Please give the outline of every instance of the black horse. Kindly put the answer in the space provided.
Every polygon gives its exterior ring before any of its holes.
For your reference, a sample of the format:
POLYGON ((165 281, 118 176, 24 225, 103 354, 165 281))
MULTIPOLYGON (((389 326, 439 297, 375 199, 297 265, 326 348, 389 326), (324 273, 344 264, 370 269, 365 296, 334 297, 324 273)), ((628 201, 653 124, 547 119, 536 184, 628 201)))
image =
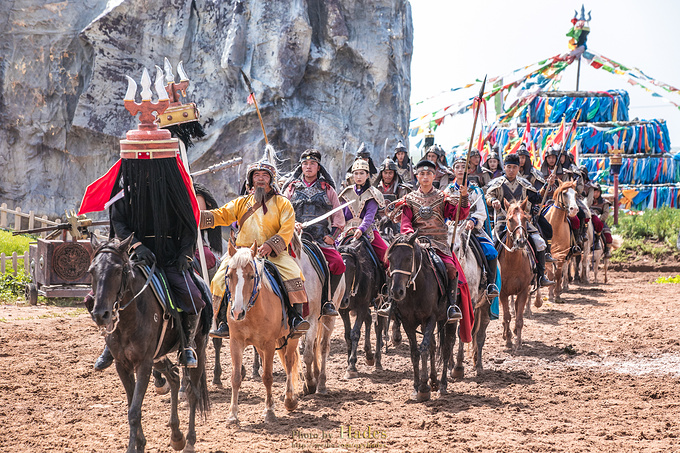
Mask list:
POLYGON ((399 235, 390 246, 387 256, 390 264, 391 280, 389 290, 393 303, 393 309, 400 320, 409 341, 411 357, 414 373, 414 391, 411 398, 419 402, 430 400, 431 389, 439 391, 441 396, 447 393, 447 377, 448 363, 451 359, 457 325, 457 323, 447 324, 445 296, 437 287, 435 271, 427 256, 428 251, 419 245, 416 233, 399 235), (443 364, 441 381, 437 380, 436 361, 436 343, 434 335, 435 324, 438 326, 440 345, 440 354, 443 364), (419 346, 415 335, 419 326, 422 330, 423 340, 419 346), (428 385, 428 372, 427 365, 428 355, 430 359, 430 385, 428 385), (422 369, 419 365, 422 360, 422 369))
POLYGON ((196 407, 205 415, 210 409, 205 370, 206 347, 211 316, 209 304, 203 311, 199 328, 195 338, 199 366, 189 371, 190 383, 186 391, 190 409, 189 425, 186 438, 180 429, 177 411, 180 380, 178 370, 166 356, 178 349, 180 334, 177 322, 171 317, 166 319, 162 309, 151 289, 147 288, 140 293, 145 284, 146 279, 130 260, 127 253, 132 237, 122 241, 115 240, 99 244, 93 235, 94 256, 89 271, 92 277, 92 286, 94 293, 94 305, 90 311, 92 318, 106 336, 106 342, 114 357, 117 371, 125 389, 128 402, 128 419, 130 431, 127 453, 144 452, 146 442, 141 425, 141 408, 153 367, 164 374, 171 387, 171 414, 169 424, 171 431, 171 444, 174 449, 193 453, 196 439, 195 426, 196 407))
POLYGON ((348 366, 344 379, 358 378, 358 372, 356 368, 358 343, 361 335, 361 327, 365 324, 365 344, 364 348, 367 364, 371 366, 375 365, 376 369, 382 369, 381 358, 382 336, 385 320, 379 316, 375 325, 376 339, 376 350, 375 357, 372 351, 370 337, 371 317, 371 307, 379 299, 381 288, 386 279, 383 265, 369 255, 374 252, 370 249, 371 245, 363 235, 362 238, 340 246, 338 249, 346 265, 345 278, 349 303, 347 307, 339 310, 344 325, 348 356, 348 366), (355 323, 351 327, 350 312, 354 312, 356 316, 355 323))

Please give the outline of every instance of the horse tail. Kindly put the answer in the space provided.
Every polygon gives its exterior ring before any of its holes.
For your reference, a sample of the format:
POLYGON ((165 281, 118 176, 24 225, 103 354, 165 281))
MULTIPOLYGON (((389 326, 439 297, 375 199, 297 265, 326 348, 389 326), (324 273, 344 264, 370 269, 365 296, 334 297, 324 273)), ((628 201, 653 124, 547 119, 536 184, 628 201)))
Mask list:
POLYGON ((290 370, 288 369, 286 360, 285 356, 287 351, 292 347, 290 343, 285 345, 285 339, 278 339, 277 342, 277 351, 282 364, 287 375, 290 371, 292 382, 292 386, 295 391, 297 391, 299 385, 300 379, 300 356, 298 347, 293 348, 293 358, 294 358, 292 366, 290 370))
MULTIPOLYGON (((200 382, 198 386, 198 397, 197 406, 201 415, 205 419, 207 419, 207 416, 211 409, 210 404, 207 382, 205 366, 205 359, 203 362, 203 370, 201 374, 200 382)), ((206 335, 206 342, 208 338, 206 335)))
POLYGON ((205 336, 209 333, 212 323, 213 316, 214 316, 212 303, 206 303, 204 307, 201 312, 201 334, 205 336))

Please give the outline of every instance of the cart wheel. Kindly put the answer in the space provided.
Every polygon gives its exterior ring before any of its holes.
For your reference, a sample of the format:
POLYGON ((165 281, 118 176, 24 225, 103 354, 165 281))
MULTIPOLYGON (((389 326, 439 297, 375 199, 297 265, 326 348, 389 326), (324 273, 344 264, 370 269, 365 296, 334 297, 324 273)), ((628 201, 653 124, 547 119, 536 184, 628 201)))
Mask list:
POLYGON ((26 297, 26 298, 29 303, 34 306, 37 305, 38 297, 38 293, 36 284, 30 283, 26 285, 25 293, 26 297))

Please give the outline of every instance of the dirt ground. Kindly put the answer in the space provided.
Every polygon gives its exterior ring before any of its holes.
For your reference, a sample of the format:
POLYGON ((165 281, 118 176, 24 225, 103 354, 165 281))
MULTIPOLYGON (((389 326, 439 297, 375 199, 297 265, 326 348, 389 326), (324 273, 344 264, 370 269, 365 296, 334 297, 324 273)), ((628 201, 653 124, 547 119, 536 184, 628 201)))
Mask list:
MULTIPOLYGON (((679 285, 650 283, 664 272, 612 271, 609 285, 573 285, 563 304, 546 304, 525 321, 523 349, 515 356, 504 349, 501 337, 501 321, 492 321, 488 333, 483 376, 474 377, 470 360, 466 359, 466 377, 449 385, 450 394, 424 403, 411 402, 412 374, 406 341, 383 358, 384 371, 371 370, 360 355, 358 380, 342 380, 346 361, 341 321, 336 322, 329 368, 328 395, 303 397, 297 410, 287 414, 280 399, 285 376, 277 359, 275 367, 276 424, 264 425, 261 419, 264 393, 262 383, 248 378, 241 387, 240 427, 226 426, 230 395, 229 380, 230 366, 223 376, 224 389, 209 384, 212 410, 207 420, 197 423, 197 452, 266 451, 617 451, 680 451, 680 391, 680 322, 679 285), (376 439, 347 438, 348 428, 376 439)), ((124 391, 113 367, 99 374, 91 368, 104 343, 84 309, 1 305, 0 318, 0 452, 96 452, 125 451, 128 431, 124 391)), ((143 424, 149 452, 169 452, 169 397, 156 395, 150 387, 143 409, 143 424)), ((183 403, 180 412, 182 428, 186 429, 187 410, 183 403)), ((212 377, 213 357, 208 363, 209 382, 212 377)), ((227 351, 223 362, 230 364, 227 351)))

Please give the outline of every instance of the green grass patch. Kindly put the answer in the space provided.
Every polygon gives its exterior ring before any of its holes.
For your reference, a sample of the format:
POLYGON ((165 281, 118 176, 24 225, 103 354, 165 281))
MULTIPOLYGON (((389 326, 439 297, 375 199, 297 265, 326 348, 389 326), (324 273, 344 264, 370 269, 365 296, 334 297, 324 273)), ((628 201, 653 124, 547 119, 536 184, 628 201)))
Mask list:
POLYGON ((657 278, 653 283, 663 284, 667 283, 676 284, 680 284, 680 275, 675 275, 677 276, 661 277, 657 278))
MULTIPOLYGON (((680 210, 666 207, 658 210, 648 210, 640 214, 623 214, 619 216, 619 225, 611 227, 612 233, 621 235, 623 242, 622 246, 612 254, 611 263, 624 263, 642 257, 648 257, 659 262, 671 259, 680 260, 680 253, 677 249, 676 243, 680 226, 680 210)), ((614 221, 611 215, 607 220, 611 226, 614 221)))
POLYGON ((8 256, 11 256, 14 251, 19 255, 22 255, 29 250, 29 243, 37 241, 34 237, 26 235, 21 235, 13 236, 11 232, 4 230, 0 230, 0 253, 4 253, 8 256))
POLYGON ((8 272, 0 275, 0 303, 14 303, 17 299, 17 297, 24 295, 26 284, 31 282, 31 278, 22 268, 18 271, 16 276, 8 272))

